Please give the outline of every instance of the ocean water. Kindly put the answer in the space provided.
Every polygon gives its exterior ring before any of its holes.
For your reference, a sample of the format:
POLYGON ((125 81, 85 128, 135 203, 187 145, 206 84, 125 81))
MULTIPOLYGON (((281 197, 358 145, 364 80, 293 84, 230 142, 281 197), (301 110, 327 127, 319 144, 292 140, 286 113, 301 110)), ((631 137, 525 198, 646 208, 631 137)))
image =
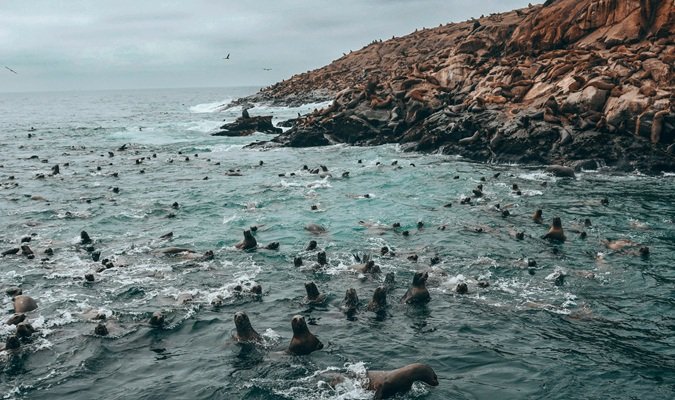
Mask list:
MULTIPOLYGON (((416 361, 432 365, 441 381, 437 388, 418 383, 402 399, 663 399, 675 397, 675 178, 583 170, 575 179, 554 178, 536 167, 475 164, 452 156, 403 153, 397 146, 254 150, 242 148, 246 143, 270 138, 262 133, 238 139, 208 135, 225 120, 234 120, 242 109, 222 110, 230 100, 254 92, 256 88, 0 94, 0 251, 19 246, 22 237, 28 237, 36 259, 14 254, 0 258, 0 282, 4 319, 0 327, 0 343, 15 331, 3 322, 12 315, 12 300, 3 290, 15 285, 37 300, 40 308, 26 315, 38 332, 17 351, 0 351, 0 394, 7 399, 179 399, 369 399, 374 395, 364 389, 365 369, 393 369, 416 361), (292 335, 290 319, 300 313, 325 347, 307 356, 295 357, 284 353, 292 335), (233 313, 245 310, 265 344, 245 347, 232 341, 233 313), (399 304, 416 271, 428 270, 431 302, 424 306, 399 304), (390 271, 397 279, 385 316, 365 311, 365 306, 390 271), (280 249, 245 252, 234 247, 249 226, 258 226, 255 235, 260 246, 279 241, 280 249), (214 260, 200 261, 162 255, 158 250, 170 246, 215 252, 214 260), (352 271, 353 254, 371 254, 383 273, 365 276, 352 271), (355 288, 364 308, 350 319, 338 307, 347 288, 355 288), (541 240, 552 217, 561 216, 568 239, 564 244, 541 240), (97 272, 102 267, 79 242, 80 231, 88 231, 101 255, 117 266, 97 272), (328 297, 323 305, 309 305, 304 301, 306 281, 314 281, 328 297), (95 315, 105 315, 109 336, 94 335, 95 315), (162 329, 147 324, 153 311, 162 311, 168 320, 162 329), (234 287, 263 286, 263 295, 237 294, 234 287), (464 205, 459 203, 482 183, 484 195, 464 205), (316 236, 302 228, 311 223, 324 225, 328 232, 316 236), (314 270, 318 250, 327 251, 328 265, 314 270), (326 383, 338 372, 348 378, 334 389, 326 383), (530 215, 542 208, 546 224, 535 224, 530 215), (330 174, 312 174, 302 167, 313 169, 325 164, 330 174), (467 295, 454 292, 460 281, 468 284, 467 295), (319 242, 317 251, 304 250, 311 239, 319 242), (639 246, 649 246, 650 257, 639 256, 639 246), (305 267, 295 268, 292 259, 302 256, 305 267), (96 274, 93 284, 82 279, 88 272, 96 274), (58 163, 61 174, 51 176, 51 168, 58 163), (385 245, 395 254, 380 256, 385 245), (609 244, 624 239, 623 249, 609 244), (172 241, 159 237, 173 231, 172 241)), ((250 115, 274 114, 276 122, 313 110, 317 104, 294 109, 255 107, 250 115)))

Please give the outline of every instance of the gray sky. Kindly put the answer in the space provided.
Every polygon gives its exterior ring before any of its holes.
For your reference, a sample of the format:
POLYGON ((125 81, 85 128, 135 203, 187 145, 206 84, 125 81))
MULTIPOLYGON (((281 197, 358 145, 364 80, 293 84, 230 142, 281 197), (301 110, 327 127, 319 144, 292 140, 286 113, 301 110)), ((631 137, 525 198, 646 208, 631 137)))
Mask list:
POLYGON ((474 16, 525 7, 529 0, 314 0, 198 1, 176 0, 164 1, 142 0, 0 0, 0 92, 28 91, 187 87, 264 86, 302 72, 326 65, 346 52, 359 49, 373 40, 405 35, 419 28, 437 26, 441 23, 462 21, 474 16), (18 74, 8 71, 4 66, 14 69, 18 74), (222 60, 230 52, 230 60, 222 60))

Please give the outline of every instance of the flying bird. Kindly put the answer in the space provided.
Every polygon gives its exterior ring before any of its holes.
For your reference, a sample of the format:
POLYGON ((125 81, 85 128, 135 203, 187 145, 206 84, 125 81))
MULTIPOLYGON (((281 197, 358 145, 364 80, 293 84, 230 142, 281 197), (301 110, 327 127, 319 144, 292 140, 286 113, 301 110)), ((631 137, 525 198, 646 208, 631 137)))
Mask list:
POLYGON ((267 71, 271 71, 273 69, 269 68, 263 68, 263 70, 267 71))
POLYGON ((230 58, 230 54, 229 52, 225 58, 222 59, 229 60, 230 58))
POLYGON ((10 68, 6 66, 4 66, 5 68, 15 74, 19 74, 17 72, 10 68))

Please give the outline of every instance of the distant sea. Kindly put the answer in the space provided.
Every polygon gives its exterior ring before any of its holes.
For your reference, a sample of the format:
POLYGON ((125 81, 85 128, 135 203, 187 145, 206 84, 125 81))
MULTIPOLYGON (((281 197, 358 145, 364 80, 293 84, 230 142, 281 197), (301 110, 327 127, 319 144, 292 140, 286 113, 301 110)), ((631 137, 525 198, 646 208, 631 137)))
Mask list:
MULTIPOLYGON (((418 383, 402 399, 667 399, 675 397, 675 183, 673 175, 655 177, 599 171, 580 171, 574 179, 554 178, 535 166, 477 164, 447 155, 406 153, 397 146, 246 149, 245 144, 272 138, 261 133, 239 138, 209 136, 225 121, 231 122, 241 114, 241 108, 224 109, 233 99, 256 92, 257 88, 196 89, 0 94, 0 252, 20 246, 23 237, 35 254, 34 260, 19 254, 0 257, 0 285, 4 315, 0 330, 2 344, 16 329, 4 323, 13 313, 12 299, 3 292, 12 286, 35 298, 40 307, 26 316, 37 332, 16 351, 0 351, 0 395, 6 399, 367 399, 374 394, 365 390, 365 369, 393 369, 416 361, 432 365, 441 382, 437 388, 418 383), (283 353, 292 336, 290 321, 295 314, 303 315, 325 348, 308 356, 294 357, 283 353), (421 307, 399 304, 415 271, 428 270, 431 302, 421 307), (384 317, 365 311, 365 306, 388 272, 393 272, 397 282, 384 317), (254 346, 233 343, 233 313, 244 310, 265 343, 254 346), (279 241, 280 249, 245 252, 233 247, 253 225, 259 246, 279 241), (364 308, 353 318, 347 318, 338 307, 348 288, 355 288, 364 308), (213 260, 205 261, 163 255, 160 250, 169 246, 216 253, 213 260), (353 271, 354 255, 371 254, 383 273, 366 276, 353 271), (554 244, 541 239, 553 217, 561 217, 568 241, 554 244), (328 299, 321 305, 306 304, 304 283, 313 280, 328 299), (147 321, 155 310, 167 315, 163 328, 152 328, 147 321), (316 236, 302 228, 309 223, 322 224, 327 232, 316 236), (327 383, 335 372, 344 374, 347 380, 333 389, 327 383), (96 336, 93 330, 103 317, 110 335, 96 336), (329 264, 316 269, 317 251, 326 251, 329 264), (106 269, 91 256, 97 251, 114 266, 106 269), (85 230, 94 241, 90 246, 80 244, 80 232, 85 230), (545 224, 536 224, 530 216, 542 208, 545 224), (247 292, 254 283, 263 286, 261 298, 247 292), (454 290, 461 281, 469 285, 467 295, 454 290), (318 242, 318 250, 305 250, 310 239, 318 242), (649 258, 637 254, 642 246, 650 247, 649 258), (310 173, 324 164, 330 174, 310 173), (293 258, 302 257, 304 266, 294 267, 293 258), (482 197, 472 191, 483 184, 482 197), (94 283, 82 278, 93 272, 94 283), (172 231, 171 240, 159 238, 172 231)), ((296 108, 258 106, 248 111, 252 115, 273 115, 275 124, 324 105, 312 104, 296 108)))

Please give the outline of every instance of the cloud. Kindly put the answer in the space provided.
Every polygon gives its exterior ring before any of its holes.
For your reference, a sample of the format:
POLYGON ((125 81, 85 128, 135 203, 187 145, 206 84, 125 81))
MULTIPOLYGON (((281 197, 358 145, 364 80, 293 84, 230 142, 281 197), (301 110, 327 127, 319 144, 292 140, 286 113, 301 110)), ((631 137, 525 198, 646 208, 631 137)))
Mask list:
POLYGON ((360 48, 374 40, 403 35, 416 29, 525 6, 526 1, 506 0, 467 1, 419 0, 415 1, 387 0, 345 0, 338 2, 319 0, 261 0, 251 3, 236 1, 99 1, 71 0, 67 2, 7 0, 0 3, 0 62, 21 72, 16 76, 0 75, 0 91, 99 88, 171 87, 184 86, 266 85, 294 74, 325 65, 345 52, 360 48), (221 59, 231 52, 231 61, 221 59))

